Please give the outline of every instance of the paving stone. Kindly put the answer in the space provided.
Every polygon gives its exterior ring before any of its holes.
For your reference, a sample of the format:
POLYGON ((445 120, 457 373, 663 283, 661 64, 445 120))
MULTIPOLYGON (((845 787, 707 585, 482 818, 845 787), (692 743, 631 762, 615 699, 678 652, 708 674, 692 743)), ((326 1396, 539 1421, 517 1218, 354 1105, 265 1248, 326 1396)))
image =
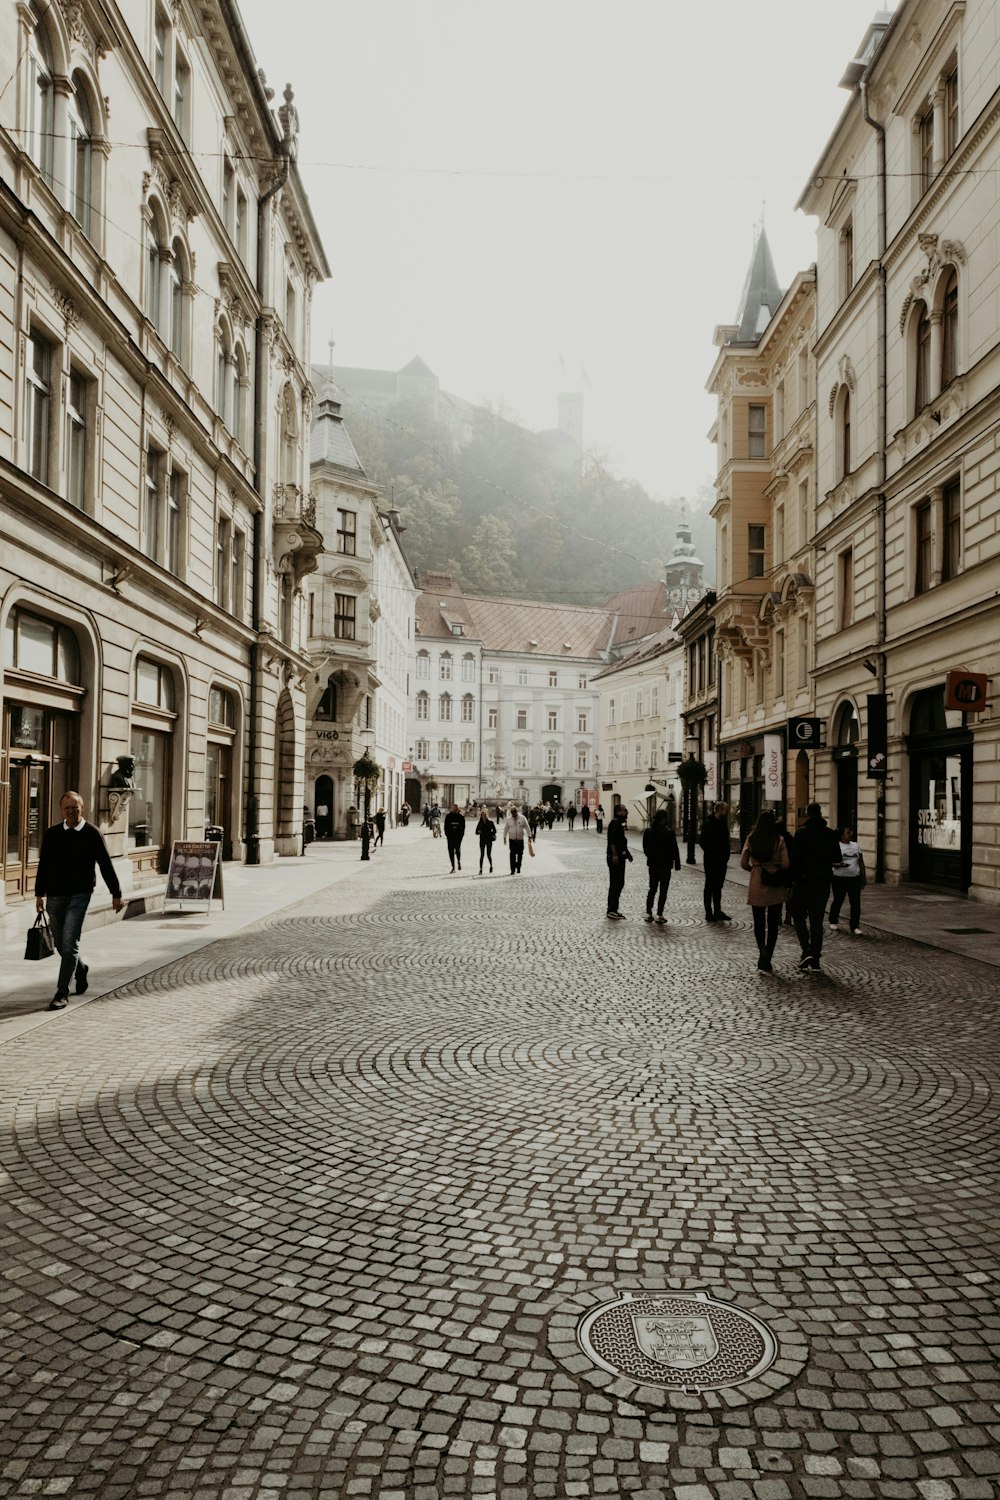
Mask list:
POLYGON ((524 884, 461 878, 443 891, 430 843, 410 843, 374 868, 0 1047, 0 1498, 62 1493, 113 1500, 371 1500, 559 1500, 606 1495, 648 1500, 992 1500, 1000 1470, 990 1323, 1000 1216, 992 1188, 997 1153, 994 970, 878 933, 862 945, 830 941, 824 978, 801 980, 783 934, 774 976, 761 983, 744 906, 731 929, 705 929, 698 872, 682 871, 671 885, 669 927, 603 923, 600 846, 554 835, 524 884), (642 1287, 704 1291, 763 1317, 779 1339, 776 1365, 753 1385, 697 1394, 644 1392, 601 1373, 574 1345, 554 1359, 550 1332, 568 1307, 642 1287))

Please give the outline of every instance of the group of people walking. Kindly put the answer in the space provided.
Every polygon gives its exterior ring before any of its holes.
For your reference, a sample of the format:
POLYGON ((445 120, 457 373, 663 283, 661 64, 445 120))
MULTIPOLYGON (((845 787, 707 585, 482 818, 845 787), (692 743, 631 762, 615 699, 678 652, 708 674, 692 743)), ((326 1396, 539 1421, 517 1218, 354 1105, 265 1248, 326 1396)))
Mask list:
MULTIPOLYGON (((750 876, 746 899, 752 914, 759 973, 773 973, 773 957, 782 925, 793 924, 801 949, 799 972, 820 972, 825 924, 836 933, 845 898, 848 902, 851 933, 860 937, 860 894, 866 880, 863 856, 850 827, 843 827, 838 835, 829 828, 817 803, 808 806, 805 822, 792 838, 771 810, 761 812, 740 853, 739 864, 750 876)), ((680 869, 679 849, 666 812, 658 811, 642 835, 648 873, 645 920, 662 925, 671 873, 680 869)), ((704 862, 704 919, 711 923, 732 921, 720 904, 731 851, 727 804, 719 801, 704 821, 700 840, 704 862)), ((626 834, 627 810, 621 803, 614 810, 607 837, 608 890, 607 915, 611 921, 625 920, 619 908, 627 864, 633 861, 626 834)))

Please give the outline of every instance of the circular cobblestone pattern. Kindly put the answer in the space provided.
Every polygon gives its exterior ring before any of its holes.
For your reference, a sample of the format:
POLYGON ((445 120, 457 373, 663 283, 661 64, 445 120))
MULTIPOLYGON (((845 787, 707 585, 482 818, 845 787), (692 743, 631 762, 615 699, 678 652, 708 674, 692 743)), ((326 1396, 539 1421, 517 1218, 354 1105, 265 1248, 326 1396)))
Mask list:
POLYGON ((639 864, 628 875, 625 924, 605 923, 599 841, 556 832, 523 878, 446 877, 432 840, 389 846, 351 880, 32 1031, 0 1051, 3 1177, 0 1181, 0 1494, 240 1500, 634 1497, 638 1500, 788 1500, 841 1495, 893 1500, 988 1500, 1000 1483, 997 1273, 996 970, 890 938, 829 941, 823 978, 798 977, 794 940, 782 936, 774 977, 759 977, 745 906, 730 929, 701 923, 700 879, 686 869, 672 883, 666 929, 641 924, 639 864), (627 1294, 661 1317, 661 1353, 697 1292, 759 1320, 775 1338, 772 1363, 747 1343, 748 1381, 645 1382, 601 1368, 575 1340, 581 1318, 627 1294))

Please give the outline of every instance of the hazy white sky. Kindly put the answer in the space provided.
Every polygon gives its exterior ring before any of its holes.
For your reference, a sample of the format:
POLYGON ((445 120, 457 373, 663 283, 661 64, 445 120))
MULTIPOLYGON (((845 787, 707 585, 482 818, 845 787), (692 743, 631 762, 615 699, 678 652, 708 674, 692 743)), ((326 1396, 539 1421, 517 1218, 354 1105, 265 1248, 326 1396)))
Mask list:
POLYGON ((277 90, 292 82, 301 123, 299 164, 334 275, 314 296, 313 356, 324 363, 332 334, 337 364, 397 368, 419 353, 449 389, 469 399, 498 401, 530 427, 553 426, 559 388, 585 389, 585 442, 660 498, 693 493, 713 473, 713 453, 705 437, 714 413, 703 387, 714 358, 713 329, 734 319, 761 209, 782 285, 815 259, 814 223, 793 207, 848 97, 836 84, 879 6, 872 0, 355 0, 239 1, 258 61, 277 90))

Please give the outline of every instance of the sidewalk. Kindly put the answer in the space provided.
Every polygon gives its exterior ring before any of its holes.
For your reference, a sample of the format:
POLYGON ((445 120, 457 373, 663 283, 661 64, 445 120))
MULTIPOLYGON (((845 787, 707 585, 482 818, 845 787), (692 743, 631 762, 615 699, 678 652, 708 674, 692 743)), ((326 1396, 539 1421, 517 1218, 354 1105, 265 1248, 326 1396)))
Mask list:
MULTIPOLYGON (((374 851, 368 864, 360 860, 360 841, 312 843, 305 855, 254 868, 231 862, 224 866, 225 908, 215 901, 210 913, 203 909, 163 910, 84 929, 82 949, 91 969, 90 987, 85 997, 70 996, 69 1009, 89 1002, 167 963, 202 948, 292 904, 324 890, 357 873, 378 868, 381 851, 374 851)), ((55 988, 57 959, 27 964, 23 957, 27 929, 35 919, 34 900, 7 910, 0 920, 0 1045, 60 1015, 46 1010, 55 988)), ((424 832, 417 822, 387 833, 386 853, 393 844, 417 840, 424 832)))
MULTIPOLYGON (((1000 906, 990 906, 916 885, 882 886, 869 883, 862 893, 861 916, 863 930, 889 933, 923 945, 1000 967, 1000 906)), ((734 856, 728 868, 728 884, 740 887, 739 903, 744 904, 749 875, 739 868, 738 857, 734 856)), ((827 934, 834 941, 854 941, 846 927, 846 906, 841 918, 841 934, 827 934)))

